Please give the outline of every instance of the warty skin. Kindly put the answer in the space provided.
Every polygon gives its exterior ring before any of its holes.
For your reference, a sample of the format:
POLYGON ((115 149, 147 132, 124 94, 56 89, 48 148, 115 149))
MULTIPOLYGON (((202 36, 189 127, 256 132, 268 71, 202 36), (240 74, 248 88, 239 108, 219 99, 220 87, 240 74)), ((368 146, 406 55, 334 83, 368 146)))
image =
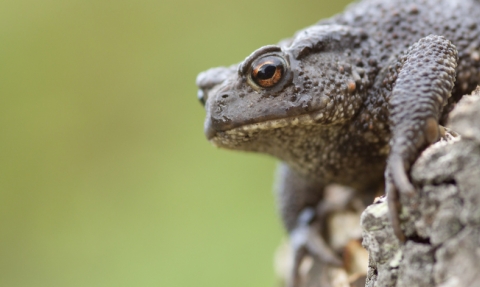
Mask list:
POLYGON ((313 244, 311 239, 297 234, 314 234, 316 242, 322 239, 320 230, 312 230, 325 215, 319 209, 325 186, 334 183, 350 186, 356 190, 356 195, 368 202, 380 188, 386 188, 393 225, 399 238, 405 240, 398 219, 399 197, 416 192, 409 179, 409 169, 422 150, 441 136, 446 117, 462 95, 471 92, 480 82, 480 2, 472 0, 457 1, 419 0, 363 0, 350 6, 342 13, 298 32, 292 38, 276 44, 259 48, 238 65, 211 69, 200 74, 197 78, 200 100, 205 103, 206 112, 205 131, 207 138, 215 145, 222 148, 267 153, 281 160, 278 194, 280 211, 284 224, 293 241, 295 264, 290 286, 299 286, 298 267, 304 254, 312 254, 318 259, 339 265, 338 258, 327 248, 313 244))

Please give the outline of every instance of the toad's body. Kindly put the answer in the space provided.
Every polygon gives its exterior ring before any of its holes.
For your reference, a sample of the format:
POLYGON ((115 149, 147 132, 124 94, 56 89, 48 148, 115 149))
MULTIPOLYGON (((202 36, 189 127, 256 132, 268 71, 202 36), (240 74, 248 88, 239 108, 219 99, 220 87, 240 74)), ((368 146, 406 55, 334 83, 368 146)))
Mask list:
MULTIPOLYGON (((471 92, 480 82, 480 2, 473 0, 451 1, 427 0, 364 0, 348 7, 345 12, 300 31, 292 38, 281 42, 276 46, 261 47, 241 63, 228 68, 215 68, 200 74, 197 80, 201 100, 205 102, 207 113, 205 131, 209 140, 218 146, 233 149, 262 152, 278 157, 283 163, 280 179, 280 208, 288 231, 292 234, 302 223, 302 211, 319 204, 326 184, 339 183, 353 187, 361 194, 370 194, 384 182, 384 172, 387 167, 387 190, 391 195, 391 209, 397 197, 397 191, 408 193, 414 190, 406 175, 411 165, 423 148, 438 139, 441 130, 438 126, 462 95, 471 92)), ((300 243, 299 248, 309 247, 300 243)))

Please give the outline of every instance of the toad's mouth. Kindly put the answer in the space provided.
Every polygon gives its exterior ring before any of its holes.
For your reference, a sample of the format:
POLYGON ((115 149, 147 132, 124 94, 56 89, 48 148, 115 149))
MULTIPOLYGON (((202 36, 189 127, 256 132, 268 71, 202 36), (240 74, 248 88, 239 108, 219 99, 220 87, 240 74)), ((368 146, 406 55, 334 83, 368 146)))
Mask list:
POLYGON ((327 116, 322 109, 305 114, 299 115, 276 119, 272 119, 254 123, 249 123, 225 130, 215 130, 208 119, 205 126, 205 133, 208 140, 216 145, 222 145, 221 143, 226 139, 244 141, 249 141, 253 135, 259 132, 283 128, 286 127, 316 125, 320 125, 325 126, 333 123, 337 124, 338 122, 334 116, 327 116))

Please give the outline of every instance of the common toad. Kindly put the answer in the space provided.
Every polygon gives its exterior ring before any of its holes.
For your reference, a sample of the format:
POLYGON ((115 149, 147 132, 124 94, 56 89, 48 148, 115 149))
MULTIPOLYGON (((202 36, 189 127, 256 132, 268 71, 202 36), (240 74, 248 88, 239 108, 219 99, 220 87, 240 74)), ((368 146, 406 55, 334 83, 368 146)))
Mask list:
POLYGON ((293 37, 278 44, 261 47, 240 63, 229 67, 213 68, 197 76, 198 96, 206 108, 205 134, 214 145, 224 148, 267 153, 281 160, 278 193, 281 216, 292 241, 295 257, 291 286, 298 286, 298 267, 305 254, 310 254, 321 260, 339 265, 339 259, 325 246, 317 224, 325 215, 319 207, 325 186, 332 183, 337 183, 355 188, 357 196, 370 199, 378 188, 385 187, 393 226, 399 239, 405 240, 399 224, 399 196, 407 196, 415 191, 408 174, 411 165, 426 146, 438 140, 448 114, 463 95, 471 92, 480 82, 480 2, 473 0, 364 0, 351 5, 342 13, 298 32, 293 37))

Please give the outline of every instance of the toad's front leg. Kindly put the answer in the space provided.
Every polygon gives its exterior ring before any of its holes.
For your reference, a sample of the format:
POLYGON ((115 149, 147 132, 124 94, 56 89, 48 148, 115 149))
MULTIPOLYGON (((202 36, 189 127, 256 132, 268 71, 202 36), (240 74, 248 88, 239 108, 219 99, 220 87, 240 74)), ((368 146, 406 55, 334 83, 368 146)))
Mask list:
POLYGON ((451 94, 455 79, 455 69, 457 65, 457 51, 454 45, 444 37, 431 35, 421 39, 409 48, 406 54, 400 57, 395 67, 396 78, 392 92, 389 98, 390 124, 392 135, 390 144, 391 148, 387 163, 386 178, 386 188, 392 223, 395 233, 400 240, 405 241, 404 235, 400 228, 399 215, 400 206, 399 201, 399 196, 407 196, 413 193, 414 189, 407 174, 411 166, 423 149, 430 144, 438 140, 440 132, 438 123, 442 110, 451 94))
POLYGON ((301 176, 286 165, 282 165, 279 169, 278 179, 279 183, 277 187, 279 207, 282 219, 289 234, 290 243, 292 248, 293 265, 289 279, 288 287, 298 287, 303 285, 299 271, 301 263, 306 256, 310 256, 322 263, 337 266, 341 266, 342 262, 337 255, 328 245, 322 236, 326 227, 325 218, 333 211, 332 208, 324 208, 321 203, 324 196, 324 186, 322 182, 308 180, 301 176))

